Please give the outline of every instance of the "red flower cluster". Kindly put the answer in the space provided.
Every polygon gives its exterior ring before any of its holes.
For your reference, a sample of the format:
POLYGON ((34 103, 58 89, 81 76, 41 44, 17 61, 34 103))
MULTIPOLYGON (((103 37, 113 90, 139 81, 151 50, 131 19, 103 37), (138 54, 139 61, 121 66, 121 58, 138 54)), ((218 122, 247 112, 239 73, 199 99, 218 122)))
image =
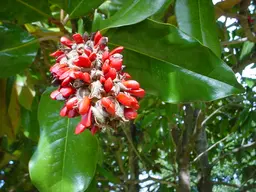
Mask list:
POLYGON ((60 49, 50 55, 56 58, 56 64, 51 67, 50 70, 54 78, 54 82, 58 84, 59 88, 51 93, 50 97, 55 100, 66 100, 65 104, 60 113, 61 116, 71 118, 81 115, 81 120, 75 129, 75 133, 78 134, 89 128, 94 135, 98 130, 110 127, 117 127, 121 123, 136 118, 137 114, 136 110, 140 107, 136 98, 142 98, 145 94, 145 90, 141 89, 139 83, 133 80, 128 80, 132 77, 127 73, 123 72, 123 57, 121 54, 123 47, 118 47, 109 52, 109 50, 107 46, 108 38, 101 35, 99 31, 91 36, 76 34, 73 35, 73 41, 63 36, 60 40, 61 44, 62 44, 60 49))

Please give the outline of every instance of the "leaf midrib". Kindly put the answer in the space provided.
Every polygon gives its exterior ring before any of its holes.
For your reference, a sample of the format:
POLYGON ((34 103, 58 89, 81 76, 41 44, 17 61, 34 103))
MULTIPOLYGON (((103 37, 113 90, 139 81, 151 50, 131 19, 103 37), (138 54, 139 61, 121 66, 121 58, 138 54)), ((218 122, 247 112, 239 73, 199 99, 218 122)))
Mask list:
POLYGON ((115 14, 111 17, 107 19, 102 21, 103 25, 101 26, 103 26, 102 30, 104 30, 115 27, 124 26, 125 26, 137 23, 141 21, 141 19, 139 20, 134 20, 136 21, 130 20, 132 21, 125 23, 127 24, 116 24, 116 22, 119 22, 119 18, 121 18, 127 15, 127 13, 141 2, 140 0, 136 0, 138 1, 134 3, 127 9, 124 9, 122 8, 115 14), (117 16, 118 20, 113 22, 112 24, 106 27, 105 27, 108 23, 110 21, 116 18, 117 16), (118 13, 119 13, 121 12, 121 13, 119 16, 118 13), (123 11, 124 10, 126 11, 123 11))
POLYGON ((201 41, 204 45, 205 44, 204 40, 203 35, 202 22, 203 24, 201 16, 201 11, 200 0, 197 0, 198 8, 198 13, 199 23, 200 35, 201 41))
POLYGON ((37 41, 36 39, 34 40, 33 40, 27 43, 22 44, 18 46, 14 47, 1 50, 0 49, 0 54, 2 52, 6 52, 11 51, 25 47, 38 42, 37 41))
POLYGON ((70 123, 70 119, 67 119, 67 121, 66 134, 64 138, 65 138, 64 149, 63 159, 63 163, 61 175, 61 190, 63 187, 63 181, 62 183, 63 179, 63 175, 65 168, 66 155, 67 147, 68 139, 69 127, 70 123))
POLYGON ((51 15, 49 15, 46 13, 45 13, 38 9, 32 6, 21 0, 18 0, 16 1, 24 5, 25 6, 27 6, 29 8, 42 15, 45 17, 51 17, 51 15))
MULTIPOLYGON (((225 84, 233 87, 237 89, 238 89, 238 88, 231 85, 227 83, 211 77, 207 76, 208 75, 213 72, 213 71, 215 68, 212 70, 206 75, 204 75, 202 74, 188 69, 172 63, 168 61, 158 58, 155 57, 151 55, 148 55, 146 54, 131 48, 127 47, 124 48, 131 51, 132 51, 136 53, 138 53, 145 56, 152 58, 156 60, 158 60, 162 62, 167 63, 178 68, 184 69, 185 70, 190 71, 196 74, 198 74, 202 76, 204 76, 208 78, 210 78, 225 84)), ((107 43, 115 46, 122 46, 117 44, 112 43, 107 43)))

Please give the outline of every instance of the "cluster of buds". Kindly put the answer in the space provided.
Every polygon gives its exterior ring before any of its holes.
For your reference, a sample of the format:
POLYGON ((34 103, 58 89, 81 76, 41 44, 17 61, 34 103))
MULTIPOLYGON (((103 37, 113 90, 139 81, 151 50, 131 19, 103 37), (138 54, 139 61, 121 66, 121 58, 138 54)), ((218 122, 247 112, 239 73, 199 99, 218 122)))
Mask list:
POLYGON ((56 63, 50 69, 53 78, 53 83, 59 85, 58 89, 52 92, 50 97, 55 100, 64 100, 65 104, 60 112, 60 116, 71 118, 81 116, 81 120, 74 131, 77 135, 86 129, 90 129, 93 134, 102 129, 111 128, 115 128, 122 123, 136 118, 139 106, 137 98, 142 98, 145 94, 145 90, 141 89, 139 83, 134 80, 130 80, 131 76, 127 73, 123 72, 123 57, 121 53, 124 47, 118 47, 110 51, 107 46, 108 38, 101 35, 99 31, 89 36, 85 33, 82 37, 80 34, 73 34, 73 41, 66 37, 61 37, 60 41, 61 47, 55 52, 50 55, 56 59, 56 63))

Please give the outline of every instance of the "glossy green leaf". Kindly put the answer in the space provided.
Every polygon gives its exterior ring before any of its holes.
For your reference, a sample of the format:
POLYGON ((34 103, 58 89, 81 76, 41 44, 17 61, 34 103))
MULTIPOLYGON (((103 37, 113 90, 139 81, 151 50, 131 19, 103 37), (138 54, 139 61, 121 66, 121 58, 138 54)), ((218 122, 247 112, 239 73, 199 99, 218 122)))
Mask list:
POLYGON ((100 175, 104 176, 107 180, 113 183, 120 183, 120 181, 119 177, 116 177, 116 175, 114 175, 111 171, 106 169, 102 166, 98 166, 97 168, 97 172, 98 171, 100 175))
POLYGON ((103 4, 102 3, 98 9, 100 12, 107 16, 107 18, 108 18, 113 15, 122 8, 122 5, 128 0, 112 0, 110 1, 105 1, 103 4))
POLYGON ((30 176, 34 184, 40 192, 47 192, 51 191, 58 192, 80 192, 86 190, 93 178, 96 168, 98 153, 98 142, 95 136, 94 136, 87 130, 79 135, 75 135, 74 132, 76 126, 79 121, 79 118, 72 119, 64 118, 59 116, 59 112, 63 104, 63 103, 51 100, 49 97, 51 90, 47 90, 42 96, 39 106, 38 117, 41 130, 39 143, 36 151, 30 161, 29 166, 30 176))
POLYGON ((165 2, 159 10, 153 15, 152 15, 151 19, 155 20, 156 21, 162 22, 166 22, 167 18, 165 18, 166 15, 170 15, 168 13, 169 10, 170 12, 169 7, 173 5, 174 0, 165 0, 165 2))
POLYGON ((237 81, 234 74, 230 68, 209 49, 171 25, 155 22, 151 20, 147 20, 135 25, 109 30, 108 34, 110 45, 117 46, 121 45, 125 47, 124 56, 124 63, 127 67, 128 72, 132 74, 133 78, 139 81, 141 85, 147 92, 159 96, 162 100, 175 103, 193 101, 208 101, 218 99, 232 94, 239 93, 243 90, 241 85, 237 81))
POLYGON ((97 8, 104 0, 72 0, 67 1, 57 0, 51 0, 49 1, 53 4, 57 4, 57 5, 68 13, 70 18, 76 18, 82 16, 83 16, 97 8))
POLYGON ((51 17, 51 12, 49 6, 48 1, 44 0, 42 1, 28 0, 8 0, 6 1, 0 1, 0 8, 1 6, 0 15, 0 20, 14 20, 21 24, 42 20, 42 19, 51 17))
MULTIPOLYGON (((16 131, 14 127, 12 127, 12 125, 10 117, 8 113, 8 108, 10 101, 8 97, 7 90, 8 87, 7 82, 5 79, 0 79, 0 87, 1 91, 0 104, 0 138, 3 136, 7 136, 8 138, 9 139, 14 140, 15 138, 15 133, 16 131)), ((11 98, 11 93, 10 96, 11 98)))
POLYGON ((118 27, 130 25, 135 24, 146 19, 155 13, 162 7, 165 2, 165 0, 153 0, 155 1, 149 0, 127 0, 123 5, 121 9, 112 16, 110 18, 103 20, 100 15, 96 12, 96 18, 93 24, 93 29, 94 31, 102 29, 118 27))
POLYGON ((31 76, 29 75, 25 76, 19 75, 17 75, 16 82, 16 87, 18 98, 20 105, 21 105, 25 108, 29 110, 31 109, 31 107, 33 100, 35 96, 35 93, 34 86, 31 80, 31 76))
POLYGON ((255 43, 253 42, 248 41, 244 42, 241 53, 239 59, 242 60, 248 56, 250 54, 254 47, 255 43))
POLYGON ((36 97, 33 101, 31 108, 31 110, 28 110, 22 107, 21 110, 21 126, 23 130, 25 136, 30 139, 34 141, 38 142, 39 136, 39 125, 37 117, 38 105, 38 97, 36 97))
POLYGON ((217 34, 217 24, 216 26, 214 7, 212 1, 206 0, 177 0, 175 6, 175 10, 177 18, 178 25, 181 30, 185 32, 189 35, 194 37, 199 40, 202 44, 208 47, 218 56, 220 56, 221 52, 220 45, 217 34))
POLYGON ((0 25, 0 61, 1 59, 0 68, 0 77, 7 77, 15 74, 19 72, 27 67, 31 64, 37 52, 37 50, 39 46, 36 40, 28 33, 21 28, 17 26, 13 25, 0 25))

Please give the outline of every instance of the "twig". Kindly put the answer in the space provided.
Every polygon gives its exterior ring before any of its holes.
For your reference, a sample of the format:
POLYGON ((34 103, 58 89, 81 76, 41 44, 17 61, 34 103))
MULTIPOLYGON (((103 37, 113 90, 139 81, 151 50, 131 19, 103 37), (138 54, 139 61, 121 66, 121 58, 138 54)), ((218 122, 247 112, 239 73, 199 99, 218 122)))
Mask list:
POLYGON ((214 185, 223 185, 235 188, 240 188, 240 186, 239 185, 228 183, 219 181, 217 182, 213 182, 214 185))
POLYGON ((133 143, 130 137, 126 131, 124 126, 122 126, 122 129, 125 134, 127 139, 128 139, 128 141, 130 144, 135 153, 140 160, 144 166, 145 167, 146 167, 144 163, 144 161, 138 152, 133 144, 133 143))
POLYGON ((212 165, 216 164, 216 162, 217 162, 221 159, 227 156, 228 155, 239 152, 239 151, 244 150, 251 148, 256 147, 256 142, 252 142, 252 143, 244 145, 240 147, 234 149, 229 152, 224 154, 217 158, 213 161, 212 165))
POLYGON ((228 136, 229 136, 231 135, 227 135, 227 136, 223 138, 211 146, 205 151, 199 154, 192 162, 193 163, 195 163, 199 158, 212 149, 220 143, 228 138, 228 136))
POLYGON ((230 104, 222 106, 217 109, 206 118, 201 124, 202 128, 207 122, 208 121, 212 118, 212 117, 218 113, 223 109, 229 107, 234 107, 243 108, 243 105, 235 104, 230 104))
POLYGON ((51 40, 54 40, 59 41, 59 36, 45 36, 47 37, 42 37, 37 39, 39 42, 51 40))
POLYGON ((63 20, 62 23, 64 25, 66 25, 67 21, 68 23, 69 18, 69 14, 67 14, 63 20))
POLYGON ((246 37, 244 38, 243 38, 231 41, 225 41, 221 42, 222 47, 223 46, 227 46, 230 45, 239 44, 247 41, 249 39, 246 37))
POLYGON ((64 16, 64 10, 62 8, 60 11, 60 20, 63 24, 64 16))
POLYGON ((234 72, 238 72, 241 73, 246 66, 252 63, 256 63, 256 54, 255 52, 252 56, 247 59, 244 60, 238 63, 232 68, 234 72))

